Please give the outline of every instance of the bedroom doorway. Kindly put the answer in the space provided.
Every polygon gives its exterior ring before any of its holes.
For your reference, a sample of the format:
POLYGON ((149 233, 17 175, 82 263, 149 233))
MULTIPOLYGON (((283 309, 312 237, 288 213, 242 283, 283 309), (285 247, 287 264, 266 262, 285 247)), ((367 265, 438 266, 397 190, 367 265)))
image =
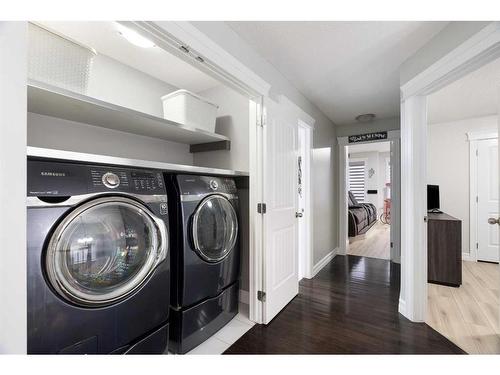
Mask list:
POLYGON ((339 254, 351 255, 389 260, 396 263, 400 263, 400 167, 399 131, 383 131, 381 132, 343 137, 338 137, 341 171, 339 181, 340 200, 339 215, 340 241, 339 254))

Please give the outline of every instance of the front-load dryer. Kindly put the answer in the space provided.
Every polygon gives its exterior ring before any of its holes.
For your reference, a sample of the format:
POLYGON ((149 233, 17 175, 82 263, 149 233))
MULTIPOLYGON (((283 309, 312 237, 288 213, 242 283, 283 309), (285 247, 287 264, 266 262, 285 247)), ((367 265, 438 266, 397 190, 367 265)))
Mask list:
POLYGON ((162 173, 153 170, 28 159, 27 209, 28 323, 28 353, 65 354, 130 353, 163 353, 167 349, 169 324, 170 262, 168 230, 168 204, 162 173))
POLYGON ((238 313, 239 275, 240 252, 238 241, 238 199, 235 181, 229 178, 189 175, 178 175, 166 174, 165 178, 169 200, 172 268, 171 301, 171 324, 169 349, 176 353, 185 353, 203 342, 230 321, 238 313))

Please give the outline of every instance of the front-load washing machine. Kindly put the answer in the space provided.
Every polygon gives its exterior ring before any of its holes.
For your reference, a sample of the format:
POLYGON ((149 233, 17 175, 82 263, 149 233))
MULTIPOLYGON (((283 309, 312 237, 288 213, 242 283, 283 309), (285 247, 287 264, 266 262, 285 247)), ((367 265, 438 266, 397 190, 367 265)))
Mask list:
POLYGON ((163 353, 167 349, 169 325, 170 262, 168 230, 168 204, 162 172, 151 170, 28 159, 27 209, 28 323, 28 353, 96 354, 101 353, 163 353))
POLYGON ((171 301, 171 324, 169 349, 176 353, 185 353, 203 342, 230 321, 238 313, 238 288, 240 253, 238 243, 238 199, 235 181, 229 178, 189 175, 172 175, 166 174, 165 178, 169 200, 172 268, 171 301))

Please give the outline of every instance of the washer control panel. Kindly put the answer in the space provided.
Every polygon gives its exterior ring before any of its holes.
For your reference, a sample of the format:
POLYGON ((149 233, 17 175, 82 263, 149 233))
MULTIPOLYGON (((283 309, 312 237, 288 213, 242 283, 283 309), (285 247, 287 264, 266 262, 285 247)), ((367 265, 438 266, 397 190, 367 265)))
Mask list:
POLYGON ((155 193, 158 191, 164 192, 164 183, 162 175, 160 172, 136 170, 124 170, 112 168, 104 169, 91 169, 91 180, 93 191, 110 190, 115 190, 131 192, 141 194, 155 193))
POLYGON ((120 185, 120 181, 119 176, 114 173, 110 172, 106 172, 102 177, 102 181, 105 186, 112 189, 116 188, 120 185))

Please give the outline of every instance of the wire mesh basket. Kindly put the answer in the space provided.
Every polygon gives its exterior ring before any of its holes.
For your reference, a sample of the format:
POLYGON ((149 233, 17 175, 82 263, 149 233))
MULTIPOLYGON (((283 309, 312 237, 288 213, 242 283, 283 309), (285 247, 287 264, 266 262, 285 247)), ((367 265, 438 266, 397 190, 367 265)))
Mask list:
POLYGON ((86 94, 87 92, 92 62, 96 54, 94 49, 87 47, 36 24, 29 23, 28 28, 28 78, 34 80, 42 82, 76 92, 86 94))

